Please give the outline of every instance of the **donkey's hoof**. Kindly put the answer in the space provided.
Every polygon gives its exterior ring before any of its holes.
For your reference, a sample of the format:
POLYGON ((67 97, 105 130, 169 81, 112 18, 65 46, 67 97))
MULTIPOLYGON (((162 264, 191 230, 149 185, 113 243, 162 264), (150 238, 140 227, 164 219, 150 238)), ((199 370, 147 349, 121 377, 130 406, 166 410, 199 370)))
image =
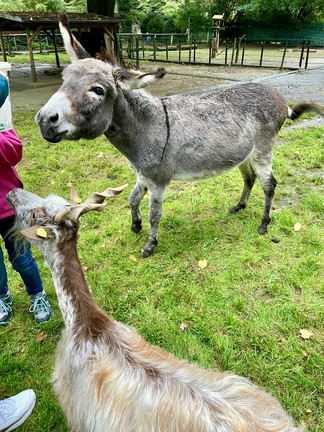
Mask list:
POLYGON ((147 258, 153 254, 154 250, 158 243, 157 244, 157 240, 151 242, 150 241, 147 243, 141 251, 141 255, 143 258, 147 258))
POLYGON ((141 257, 143 258, 147 258, 153 254, 153 248, 150 250, 143 248, 141 251, 141 257))
POLYGON ((142 229, 142 224, 140 223, 134 223, 133 225, 132 223, 131 230, 135 233, 137 233, 141 231, 142 229))
POLYGON ((262 224, 261 224, 259 228, 258 229, 258 233, 261 235, 263 235, 267 233, 267 226, 262 224))
POLYGON ((230 207, 229 213, 236 213, 241 210, 242 210, 247 206, 244 204, 240 204, 240 203, 235 206, 231 208, 230 207))

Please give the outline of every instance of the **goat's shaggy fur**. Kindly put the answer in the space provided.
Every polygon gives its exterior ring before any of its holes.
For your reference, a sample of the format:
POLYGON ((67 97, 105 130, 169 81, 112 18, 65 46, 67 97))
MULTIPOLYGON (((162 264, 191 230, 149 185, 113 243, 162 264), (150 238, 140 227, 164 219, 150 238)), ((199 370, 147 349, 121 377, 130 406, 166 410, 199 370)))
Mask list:
POLYGON ((78 217, 89 210, 102 210, 100 204, 83 206, 76 204, 77 215, 65 200, 54 195, 43 199, 20 188, 9 193, 8 199, 14 209, 23 234, 37 247, 41 250, 52 273, 59 304, 65 324, 65 330, 57 349, 54 376, 55 390, 72 431, 77 432, 291 432, 297 432, 290 417, 273 397, 254 385, 247 379, 228 372, 210 372, 181 360, 142 339, 134 330, 114 320, 97 305, 90 292, 77 253, 78 217), (45 230, 46 235, 39 236, 39 226, 45 230), (65 213, 74 213, 73 218, 65 213))

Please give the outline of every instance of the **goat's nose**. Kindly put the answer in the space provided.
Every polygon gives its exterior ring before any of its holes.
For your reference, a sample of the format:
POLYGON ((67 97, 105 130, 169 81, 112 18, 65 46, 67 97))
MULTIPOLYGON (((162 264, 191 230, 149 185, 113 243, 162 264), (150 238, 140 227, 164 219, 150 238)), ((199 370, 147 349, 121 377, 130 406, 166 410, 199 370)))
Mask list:
POLYGON ((57 113, 55 114, 54 114, 49 117, 49 121, 52 123, 56 123, 59 119, 59 114, 57 113))

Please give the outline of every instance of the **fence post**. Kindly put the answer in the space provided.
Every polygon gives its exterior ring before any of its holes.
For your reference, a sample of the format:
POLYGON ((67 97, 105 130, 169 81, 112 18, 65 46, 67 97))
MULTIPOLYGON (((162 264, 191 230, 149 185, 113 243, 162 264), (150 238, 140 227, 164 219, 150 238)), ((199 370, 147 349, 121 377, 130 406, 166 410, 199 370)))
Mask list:
POLYGON ((136 67, 139 68, 139 41, 138 36, 136 36, 135 41, 135 52, 136 58, 135 56, 136 60, 136 67))
POLYGON ((156 35, 155 33, 153 40, 153 56, 155 62, 156 60, 156 35))
POLYGON ((144 60, 145 56, 145 38, 142 38, 142 57, 144 60))
POLYGON ((261 45, 261 51, 260 60, 259 67, 263 66, 262 65, 263 57, 264 46, 264 42, 262 40, 261 45))
POLYGON ((287 38, 286 43, 284 49, 281 63, 280 68, 281 70, 283 67, 285 58, 288 44, 288 40, 287 38))
POLYGON ((194 62, 196 62, 196 36, 193 40, 194 46, 194 62))
POLYGON ((246 43, 243 44, 242 53, 241 61, 241 65, 242 67, 244 63, 244 59, 245 51, 246 43))
POLYGON ((308 42, 307 50, 306 54, 305 65, 305 70, 306 70, 308 66, 309 56, 311 43, 309 40, 308 42))
POLYGON ((225 61, 224 65, 227 66, 228 54, 228 41, 226 38, 225 49, 225 61))
POLYGON ((232 66, 234 61, 234 55, 236 47, 236 46, 237 41, 235 37, 234 40, 232 50, 232 54, 231 59, 230 66, 232 66))
POLYGON ((209 54, 208 63, 211 64, 212 52, 212 39, 209 38, 208 41, 209 50, 209 54))
POLYGON ((178 61, 180 64, 181 60, 181 51, 182 43, 180 39, 179 44, 179 52, 178 61))
POLYGON ((299 68, 301 68, 304 54, 305 43, 305 39, 302 44, 302 48, 301 53, 299 64, 299 68))
POLYGON ((168 60, 168 37, 166 37, 166 60, 168 60))

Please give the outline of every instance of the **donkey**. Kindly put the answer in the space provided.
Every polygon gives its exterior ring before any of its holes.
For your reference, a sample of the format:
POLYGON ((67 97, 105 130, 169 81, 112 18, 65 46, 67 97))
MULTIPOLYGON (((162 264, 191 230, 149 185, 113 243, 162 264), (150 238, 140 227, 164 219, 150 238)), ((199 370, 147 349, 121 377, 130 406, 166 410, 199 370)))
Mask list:
POLYGON ((75 140, 82 138, 90 140, 102 134, 126 157, 137 176, 136 184, 129 197, 132 220, 131 229, 137 234, 142 228, 140 204, 147 190, 149 194, 149 216, 150 228, 149 239, 140 254, 144 257, 150 256, 155 248, 166 188, 172 179, 196 179, 223 174, 238 166, 243 176, 244 186, 239 202, 230 211, 234 213, 245 208, 256 177, 260 181, 265 197, 265 205, 261 224, 258 229, 259 234, 265 234, 269 223, 271 206, 277 182, 272 174, 272 157, 275 138, 285 119, 296 119, 306 111, 320 111, 320 107, 311 103, 302 103, 291 110, 278 91, 257 83, 241 84, 220 92, 194 96, 179 95, 163 98, 154 97, 141 88, 153 81, 162 78, 166 72, 163 68, 149 74, 126 70, 114 61, 107 61, 91 58, 69 30, 67 16, 61 15, 59 24, 65 47, 72 63, 63 70, 63 84, 38 113, 35 118, 43 137, 50 142, 57 143, 64 139, 75 140))
POLYGON ((80 216, 90 211, 102 211, 105 198, 120 193, 123 187, 113 189, 109 188, 101 194, 95 193, 82 204, 73 192, 71 203, 54 194, 44 199, 23 189, 16 189, 8 193, 8 201, 15 211, 18 227, 26 238, 43 253, 52 274, 59 304, 66 327, 57 349, 54 376, 55 390, 72 432, 278 432, 298 432, 291 419, 276 399, 254 385, 247 379, 229 372, 207 371, 179 359, 142 339, 134 330, 108 316, 96 303, 87 284, 77 252, 77 241, 80 216))

